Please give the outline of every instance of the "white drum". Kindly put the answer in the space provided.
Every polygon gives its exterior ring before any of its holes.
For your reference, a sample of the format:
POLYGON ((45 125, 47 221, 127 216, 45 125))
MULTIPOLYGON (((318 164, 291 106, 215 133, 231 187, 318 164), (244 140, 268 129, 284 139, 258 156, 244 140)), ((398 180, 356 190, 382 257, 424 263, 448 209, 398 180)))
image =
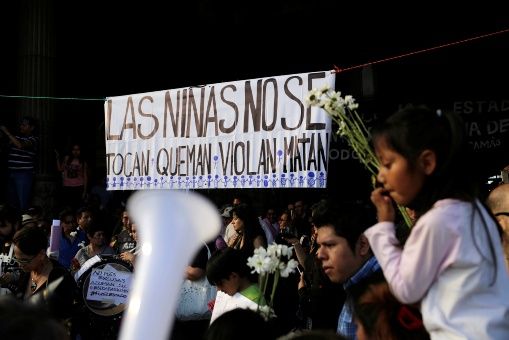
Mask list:
POLYGON ((82 268, 84 271, 79 271, 76 276, 77 283, 80 295, 85 306, 94 314, 105 317, 113 317, 120 316, 127 306, 127 300, 131 281, 133 268, 130 263, 115 257, 95 256, 83 264, 82 268))

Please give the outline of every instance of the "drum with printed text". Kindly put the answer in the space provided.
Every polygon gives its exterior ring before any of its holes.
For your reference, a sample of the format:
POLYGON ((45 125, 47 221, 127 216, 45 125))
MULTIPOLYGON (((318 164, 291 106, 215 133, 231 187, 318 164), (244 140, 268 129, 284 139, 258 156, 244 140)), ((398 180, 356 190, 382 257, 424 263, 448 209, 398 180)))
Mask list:
POLYGON ((133 268, 130 263, 115 257, 97 256, 90 259, 83 264, 82 268, 86 269, 76 280, 84 306, 94 314, 105 317, 113 317, 120 316, 127 306, 127 300, 131 281, 133 277, 133 268))

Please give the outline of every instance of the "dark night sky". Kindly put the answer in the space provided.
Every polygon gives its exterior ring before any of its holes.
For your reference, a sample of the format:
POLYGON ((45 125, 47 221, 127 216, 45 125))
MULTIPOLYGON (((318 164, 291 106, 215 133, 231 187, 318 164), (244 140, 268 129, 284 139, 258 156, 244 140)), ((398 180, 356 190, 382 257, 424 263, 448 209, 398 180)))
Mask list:
MULTIPOLYGON (((345 66, 358 64, 509 28, 509 19, 505 14, 505 21, 494 16, 503 17, 503 12, 491 10, 462 13, 460 9, 441 13, 442 8, 416 7, 407 14, 398 14, 388 10, 383 14, 376 8, 344 7, 335 1, 318 1, 312 5, 302 1, 258 1, 250 5, 229 1, 217 1, 183 2, 187 5, 161 5, 156 2, 153 6, 128 7, 103 1, 100 6, 94 6, 93 1, 84 8, 73 2, 57 9, 57 74, 61 90, 73 95, 108 96, 142 92, 200 84, 292 73, 329 69, 334 64, 345 66)), ((506 52, 509 33, 504 36, 436 52, 406 60, 402 63, 417 63, 428 69, 446 65, 455 70, 456 63, 466 74, 498 61, 478 55, 487 53, 496 57, 500 45, 506 52)), ((396 61, 388 64, 393 72, 399 72, 396 61)))
MULTIPOLYGON (((367 62, 509 28, 509 18, 504 11, 491 7, 484 1, 481 8, 468 8, 458 7, 450 11, 429 2, 403 7, 383 5, 351 5, 336 1, 272 1, 264 0, 246 4, 232 1, 184 1, 178 5, 168 2, 145 1, 137 5, 128 5, 124 2, 91 0, 86 2, 56 2, 54 23, 56 49, 55 62, 56 96, 103 97, 234 80, 328 69, 334 64, 343 67, 367 62)), ((385 76, 384 72, 400 75, 416 72, 415 84, 437 75, 446 77, 458 75, 473 80, 486 70, 505 67, 505 60, 499 56, 508 51, 509 33, 380 65, 373 70, 385 76)), ((2 4, 1 17, 2 59, 2 93, 16 94, 16 63, 19 26, 19 14, 23 15, 23 5, 16 4, 2 4)), ((460 85, 468 87, 468 80, 460 85)), ((397 82, 391 81, 397 91, 397 82)))
MULTIPOLYGON (((494 5, 485 1, 475 6, 457 5, 450 9, 444 8, 444 2, 415 2, 402 6, 363 3, 355 5, 340 1, 265 0, 248 2, 226 0, 167 2, 145 1, 139 3, 91 0, 85 2, 55 1, 55 97, 100 98, 211 83, 331 69, 333 64, 343 67, 357 65, 509 28, 509 17, 500 4, 494 5)), ((379 112, 392 111, 400 104, 417 101, 450 108, 458 101, 507 100, 507 80, 509 76, 509 32, 373 66, 375 97, 362 98, 360 69, 337 75, 337 89, 355 95, 367 111, 379 112)), ((0 35, 2 46, 0 73, 0 94, 20 95, 17 84, 17 62, 20 16, 24 14, 22 4, 6 2, 0 5, 0 35)), ((85 140, 93 138, 100 141, 103 112, 102 102, 69 101, 58 103, 55 107, 61 126, 80 127, 74 134, 85 140)), ((16 110, 15 101, 0 98, 2 114, 16 110)), ((509 160, 501 158, 499 149, 497 155, 486 153, 487 158, 499 157, 492 169, 509 160)), ((66 130, 59 137, 65 139, 66 130)))

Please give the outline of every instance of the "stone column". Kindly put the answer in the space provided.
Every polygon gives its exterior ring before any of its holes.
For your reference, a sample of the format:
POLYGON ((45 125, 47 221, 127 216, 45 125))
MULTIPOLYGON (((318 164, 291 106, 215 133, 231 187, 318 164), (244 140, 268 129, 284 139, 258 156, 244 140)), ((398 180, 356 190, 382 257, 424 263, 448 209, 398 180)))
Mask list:
MULTIPOLYGON (((55 46, 54 17, 54 0, 22 0, 20 4, 20 34, 18 72, 19 95, 37 97, 53 96, 55 87, 55 46)), ((53 149, 53 142, 55 119, 54 101, 47 99, 25 99, 20 101, 17 113, 19 119, 25 115, 34 117, 38 122, 38 127, 36 132, 40 139, 36 177, 34 183, 34 187, 32 205, 37 205, 42 207, 46 215, 54 214, 53 210, 55 201, 57 179, 55 175, 55 157, 53 149)))

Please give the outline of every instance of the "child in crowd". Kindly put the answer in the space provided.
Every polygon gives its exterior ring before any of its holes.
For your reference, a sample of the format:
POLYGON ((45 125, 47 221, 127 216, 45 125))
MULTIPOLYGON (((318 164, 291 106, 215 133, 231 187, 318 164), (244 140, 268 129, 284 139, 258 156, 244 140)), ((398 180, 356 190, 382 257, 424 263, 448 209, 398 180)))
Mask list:
POLYGON ((424 328, 421 316, 418 310, 413 306, 401 304, 391 293, 386 282, 381 281, 379 282, 374 282, 364 285, 354 303, 354 309, 355 319, 357 326, 357 331, 356 335, 358 340, 425 340, 429 339, 429 335, 424 328))
POLYGON ((381 266, 392 292, 400 302, 410 304, 419 302, 424 324, 432 339, 509 339, 509 278, 504 265, 500 231, 493 217, 476 197, 475 182, 468 171, 472 166, 466 164, 464 126, 458 115, 439 111, 433 111, 425 107, 409 106, 392 115, 380 127, 373 129, 373 141, 376 154, 380 162, 380 168, 376 179, 383 185, 372 192, 371 199, 377 209, 378 223, 364 232, 381 266), (394 202, 402 206, 407 206, 415 211, 417 220, 402 249, 395 235, 394 225, 395 215, 394 202))
POLYGON ((247 255, 244 251, 231 248, 226 248, 217 251, 211 256, 207 263, 206 272, 208 281, 217 287, 217 290, 232 296, 239 293, 254 302, 260 305, 265 305, 266 301, 256 282, 256 276, 250 273, 250 269, 247 264, 247 255))

